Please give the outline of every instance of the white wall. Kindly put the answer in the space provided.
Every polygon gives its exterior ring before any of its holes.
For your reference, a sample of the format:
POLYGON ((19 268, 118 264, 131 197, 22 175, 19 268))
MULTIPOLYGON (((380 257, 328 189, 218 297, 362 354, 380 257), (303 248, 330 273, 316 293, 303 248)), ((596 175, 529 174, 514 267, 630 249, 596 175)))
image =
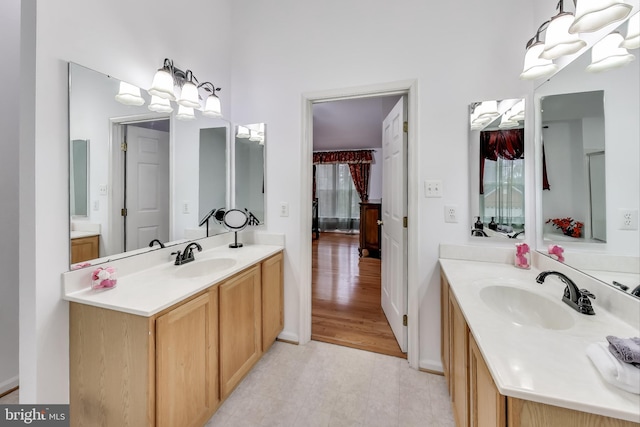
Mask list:
POLYGON ((81 0, 52 1, 23 0, 22 47, 21 127, 20 148, 20 396, 22 403, 68 403, 68 304, 61 300, 60 273, 67 270, 69 265, 68 244, 68 192, 67 61, 72 61, 143 87, 148 87, 155 71, 166 57, 174 59, 177 65, 194 70, 197 75, 205 74, 223 89, 220 93, 224 114, 229 112, 230 12, 227 0, 206 1, 186 0, 178 5, 167 0, 145 0, 133 2, 122 0, 104 0, 89 2, 81 0), (189 27, 179 27, 178 11, 192 11, 189 27))
POLYGON ((20 77, 18 65, 20 61, 19 53, 20 27, 20 0, 10 0, 0 3, 0 57, 7 66, 0 67, 0 81, 5 82, 4 94, 7 100, 14 100, 0 104, 0 183, 0 198, 2 205, 0 212, 0 292, 0 394, 18 385, 18 304, 19 292, 18 271, 15 267, 18 263, 18 247, 19 187, 18 183, 19 137, 19 115, 15 103, 21 97, 18 82, 20 77))
POLYGON ((300 179, 301 101, 304 93, 414 79, 418 81, 417 150, 408 154, 418 157, 419 170, 410 177, 413 192, 410 197, 418 199, 418 217, 416 221, 420 263, 418 277, 420 319, 409 319, 420 323, 420 366, 436 369, 440 367, 440 346, 438 245, 442 242, 465 243, 469 242, 468 106, 473 100, 530 97, 533 84, 519 80, 526 42, 534 33, 531 1, 431 2, 404 0, 396 2, 355 0, 348 2, 333 0, 321 2, 292 0, 281 0, 276 8, 272 3, 247 0, 236 0, 232 6, 233 16, 243 18, 232 30, 233 119, 239 122, 266 122, 269 127, 269 149, 267 153, 267 226, 270 231, 285 233, 287 245, 285 267, 285 336, 294 339, 299 335, 300 290, 311 285, 301 275, 301 260, 300 213, 302 207, 300 179), (424 179, 443 180, 444 198, 424 199, 419 189, 424 179), (460 220, 459 224, 444 224, 444 204, 458 205, 460 220), (290 217, 278 216, 279 202, 290 203, 290 217))

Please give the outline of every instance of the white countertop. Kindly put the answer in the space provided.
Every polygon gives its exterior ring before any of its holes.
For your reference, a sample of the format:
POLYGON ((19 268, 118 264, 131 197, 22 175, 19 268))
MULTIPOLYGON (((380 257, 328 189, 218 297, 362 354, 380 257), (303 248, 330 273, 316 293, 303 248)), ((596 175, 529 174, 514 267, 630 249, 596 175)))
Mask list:
POLYGON ((99 236, 101 232, 97 231, 70 231, 70 237, 71 239, 82 238, 86 237, 99 236))
MULTIPOLYGON (((250 266, 259 262, 283 250, 283 246, 276 245, 246 244, 243 248, 231 249, 224 245, 200 252, 194 251, 196 261, 180 266, 175 266, 172 261, 163 262, 156 266, 133 273, 118 277, 117 287, 107 290, 92 290, 88 285, 79 290, 66 292, 64 296, 65 300, 76 302, 148 317, 153 315, 211 286, 228 278, 250 266), (175 276, 175 272, 182 268, 191 266, 200 261, 205 261, 213 258, 230 258, 236 261, 233 267, 192 278, 179 278, 175 276)), ((89 268, 73 273, 73 275, 86 274, 85 282, 90 285, 90 279, 93 269, 89 268)))
POLYGON ((617 388, 605 382, 586 354, 586 348, 590 343, 606 341, 607 334, 624 338, 640 336, 639 325, 635 328, 624 322, 602 308, 596 298, 592 303, 596 314, 592 316, 580 314, 561 301, 565 285, 555 276, 548 276, 543 284, 536 283, 535 278, 540 271, 535 269, 527 270, 516 269, 514 265, 462 260, 440 259, 440 264, 496 384, 503 395, 640 423, 640 396, 617 388), (506 283, 511 286, 525 289, 560 304, 575 321, 572 327, 562 330, 551 330, 533 326, 519 325, 487 306, 480 298, 480 290, 488 285, 506 283))

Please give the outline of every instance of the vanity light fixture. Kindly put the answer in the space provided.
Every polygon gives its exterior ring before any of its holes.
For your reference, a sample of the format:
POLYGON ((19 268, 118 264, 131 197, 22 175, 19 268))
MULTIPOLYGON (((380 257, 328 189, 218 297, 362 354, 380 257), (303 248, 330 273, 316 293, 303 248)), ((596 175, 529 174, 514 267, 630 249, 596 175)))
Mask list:
POLYGON ((627 49, 638 49, 640 46, 640 12, 638 12, 629 19, 627 23, 627 31, 626 36, 621 46, 627 49))
POLYGON ((265 126, 265 124, 263 123, 259 123, 258 126, 258 135, 263 136, 264 136, 265 126))
POLYGON ((145 102, 141 95, 139 87, 121 81, 119 87, 119 91, 115 98, 118 102, 126 105, 139 106, 143 105, 145 102))
POLYGON ((546 29, 550 22, 551 21, 545 21, 538 29, 535 36, 527 42, 523 71, 520 75, 520 79, 531 80, 549 76, 555 72, 559 67, 551 60, 543 58, 540 56, 544 50, 544 43, 539 39, 540 33, 546 29))
POLYGON ((185 107, 184 105, 180 105, 178 109, 178 111, 176 115, 176 119, 186 121, 194 120, 195 119, 194 110, 192 107, 185 107))
POLYGON ((505 115, 501 116, 501 121, 498 127, 501 129, 507 129, 514 128, 519 126, 519 122, 510 119, 505 117, 505 115))
POLYGON ((150 103, 148 109, 155 112, 168 113, 172 112, 173 108, 170 103, 169 99, 164 98, 154 95, 152 95, 150 103))
POLYGON ((564 0, 560 0, 557 6, 558 14, 552 17, 546 31, 545 42, 543 51, 540 56, 542 59, 552 60, 562 56, 572 54, 577 52, 586 46, 586 42, 579 38, 578 34, 573 34, 569 32, 569 28, 574 21, 574 14, 564 11, 564 0))
POLYGON ((613 32, 605 37, 593 46, 592 51, 592 63, 585 69, 589 72, 599 72, 624 66, 633 60, 636 57, 628 52, 626 48, 620 46, 624 39, 621 34, 617 32, 613 32))
MULTIPOLYGON (((152 95, 164 99, 177 102, 179 106, 184 108, 179 108, 177 118, 184 120, 191 120, 195 118, 193 114, 193 109, 198 109, 203 111, 203 115, 210 117, 222 117, 220 100, 216 94, 221 88, 217 88, 210 82, 200 83, 191 70, 184 71, 174 66, 173 61, 165 57, 163 65, 155 74, 151 88, 147 91, 152 95), (201 103, 201 98, 199 92, 201 88, 209 93, 203 110, 201 103), (179 99, 176 101, 175 86, 181 88, 179 99)), ((159 107, 159 100, 154 104, 154 108, 162 108, 166 109, 166 103, 163 107, 159 107)), ((158 111, 168 112, 173 110, 151 110, 158 111)))
POLYGON ((259 142, 263 139, 262 138, 258 133, 258 132, 254 130, 250 130, 250 135, 249 140, 253 142, 259 142))
POLYGON ((612 23, 619 21, 627 17, 632 9, 632 6, 623 1, 615 0, 576 0, 576 8, 575 19, 569 28, 569 33, 584 33, 597 31, 612 23))
POLYGON ((500 114, 498 110, 498 105, 496 99, 491 101, 484 101, 479 105, 477 106, 475 111, 477 119, 483 120, 484 119, 493 119, 499 116, 500 114))
POLYGON ((525 101, 526 100, 522 99, 516 103, 506 114, 507 118, 512 121, 520 121, 525 119, 525 101))
POLYGON ((250 133, 248 128, 244 126, 238 125, 237 128, 236 132, 236 136, 237 138, 246 139, 250 138, 250 133))

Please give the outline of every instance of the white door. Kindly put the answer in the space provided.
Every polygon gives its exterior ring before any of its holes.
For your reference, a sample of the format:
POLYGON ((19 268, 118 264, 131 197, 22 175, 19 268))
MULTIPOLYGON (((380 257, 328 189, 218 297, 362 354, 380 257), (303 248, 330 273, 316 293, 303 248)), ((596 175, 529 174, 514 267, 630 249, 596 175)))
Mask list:
POLYGON ((170 189, 169 168, 169 133, 162 131, 127 125, 126 186, 125 194, 127 211, 125 233, 126 251, 147 247, 152 239, 157 239, 164 242, 169 241, 169 193, 170 189))
POLYGON ((406 152, 407 140, 404 125, 406 118, 405 97, 402 97, 383 121, 383 138, 382 142, 383 162, 382 221, 381 234, 382 238, 381 259, 381 268, 382 279, 381 299, 382 307, 402 351, 407 352, 407 327, 402 323, 407 311, 407 230, 404 226, 404 219, 407 214, 407 176, 406 172, 407 158, 406 152))

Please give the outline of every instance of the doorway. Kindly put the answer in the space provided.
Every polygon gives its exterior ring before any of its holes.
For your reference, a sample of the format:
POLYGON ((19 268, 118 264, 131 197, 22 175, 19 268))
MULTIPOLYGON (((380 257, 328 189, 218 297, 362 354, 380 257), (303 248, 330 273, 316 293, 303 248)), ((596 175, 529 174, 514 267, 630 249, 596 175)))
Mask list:
POLYGON ((111 246, 116 253, 125 252, 147 247, 154 238, 164 242, 170 240, 170 120, 166 118, 141 118, 113 123, 111 172, 112 182, 110 221, 112 225, 111 246))
POLYGON ((400 94, 357 97, 313 103, 313 213, 311 339, 406 358, 407 327, 401 323, 406 312, 407 284, 406 228, 402 229, 402 215, 406 216, 407 205, 406 190, 407 175, 406 158, 406 136, 403 132, 404 112, 406 108, 406 95, 400 94), (395 231, 394 224, 399 217, 400 227, 395 231), (383 217, 388 226, 383 226, 383 217))

